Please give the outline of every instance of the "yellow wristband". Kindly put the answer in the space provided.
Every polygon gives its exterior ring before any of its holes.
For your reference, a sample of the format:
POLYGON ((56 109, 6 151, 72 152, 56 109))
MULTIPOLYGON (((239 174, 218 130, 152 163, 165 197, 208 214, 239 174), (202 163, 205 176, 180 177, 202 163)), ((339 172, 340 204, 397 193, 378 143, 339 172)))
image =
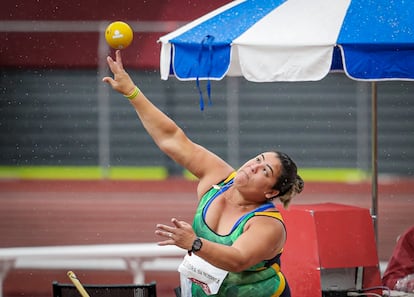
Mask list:
POLYGON ((140 90, 136 85, 132 93, 128 95, 124 95, 124 97, 128 98, 130 100, 134 99, 140 92, 140 90))

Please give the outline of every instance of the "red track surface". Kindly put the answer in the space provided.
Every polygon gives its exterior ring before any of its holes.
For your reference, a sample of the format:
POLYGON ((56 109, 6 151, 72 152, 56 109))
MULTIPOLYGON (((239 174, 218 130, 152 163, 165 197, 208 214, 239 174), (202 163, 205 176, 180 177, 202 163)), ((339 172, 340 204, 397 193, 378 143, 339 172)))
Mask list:
MULTIPOLYGON (((177 179, 172 179, 165 181, 132 182, 124 181, 0 181, 0 247, 33 246, 145 242, 154 242, 158 240, 154 234, 155 224, 161 222, 167 223, 173 216, 183 220, 191 221, 196 202, 194 198, 196 183, 177 179)), ((385 261, 389 258, 398 235, 414 222, 414 180, 399 180, 390 182, 380 182, 378 200, 378 254, 380 260, 385 261)), ((307 204, 330 202, 372 208, 371 186, 368 182, 355 184, 329 183, 307 183, 303 193, 294 199, 294 203, 307 204)), ((4 296, 51 296, 51 284, 53 280, 68 282, 65 271, 50 271, 38 270, 34 271, 14 270, 8 274, 4 284, 4 296)), ((80 271, 76 273, 84 283, 122 283, 131 282, 132 278, 127 272, 114 272, 80 271)), ((147 273, 147 281, 157 280, 158 296, 173 296, 172 288, 179 283, 177 273, 147 273)))

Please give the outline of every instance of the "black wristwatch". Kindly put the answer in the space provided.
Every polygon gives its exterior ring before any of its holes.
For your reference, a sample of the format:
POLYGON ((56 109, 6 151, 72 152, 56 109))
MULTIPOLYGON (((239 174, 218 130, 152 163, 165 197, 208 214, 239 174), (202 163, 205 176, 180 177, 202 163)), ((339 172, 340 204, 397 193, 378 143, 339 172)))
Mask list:
POLYGON ((200 238, 198 236, 194 241, 192 245, 192 246, 191 250, 188 250, 188 254, 190 255, 194 252, 200 251, 200 250, 202 247, 202 242, 200 238))

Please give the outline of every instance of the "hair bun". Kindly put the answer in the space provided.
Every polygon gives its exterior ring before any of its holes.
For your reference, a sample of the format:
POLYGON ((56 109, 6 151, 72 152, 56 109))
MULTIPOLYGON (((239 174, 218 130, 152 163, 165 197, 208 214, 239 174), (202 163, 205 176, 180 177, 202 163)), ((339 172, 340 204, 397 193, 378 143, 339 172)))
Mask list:
POLYGON ((296 180, 295 180, 293 185, 294 191, 298 194, 302 192, 304 188, 304 182, 302 178, 298 175, 297 174, 296 180))
POLYGON ((293 197, 298 194, 302 192, 304 188, 304 182, 302 178, 298 175, 297 175, 295 180, 288 191, 285 194, 278 196, 279 200, 282 202, 284 208, 288 208, 289 205, 293 197))

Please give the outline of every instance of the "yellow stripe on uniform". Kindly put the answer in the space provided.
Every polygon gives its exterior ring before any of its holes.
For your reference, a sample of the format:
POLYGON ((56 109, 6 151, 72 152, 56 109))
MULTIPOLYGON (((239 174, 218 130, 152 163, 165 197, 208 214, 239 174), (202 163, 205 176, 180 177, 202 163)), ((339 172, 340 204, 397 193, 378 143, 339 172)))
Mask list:
POLYGON ((236 173, 235 171, 233 172, 225 179, 224 183, 227 183, 228 182, 235 177, 236 173))
POLYGON ((265 211, 261 212, 255 212, 255 215, 261 215, 266 216, 273 217, 277 219, 278 219, 283 222, 283 219, 281 214, 279 213, 281 212, 273 211, 265 211))
POLYGON ((271 268, 274 269, 279 277, 280 281, 279 286, 275 293, 271 296, 274 297, 279 297, 283 292, 286 286, 286 283, 284 275, 282 274, 280 270, 280 266, 276 263, 272 265, 271 268))

